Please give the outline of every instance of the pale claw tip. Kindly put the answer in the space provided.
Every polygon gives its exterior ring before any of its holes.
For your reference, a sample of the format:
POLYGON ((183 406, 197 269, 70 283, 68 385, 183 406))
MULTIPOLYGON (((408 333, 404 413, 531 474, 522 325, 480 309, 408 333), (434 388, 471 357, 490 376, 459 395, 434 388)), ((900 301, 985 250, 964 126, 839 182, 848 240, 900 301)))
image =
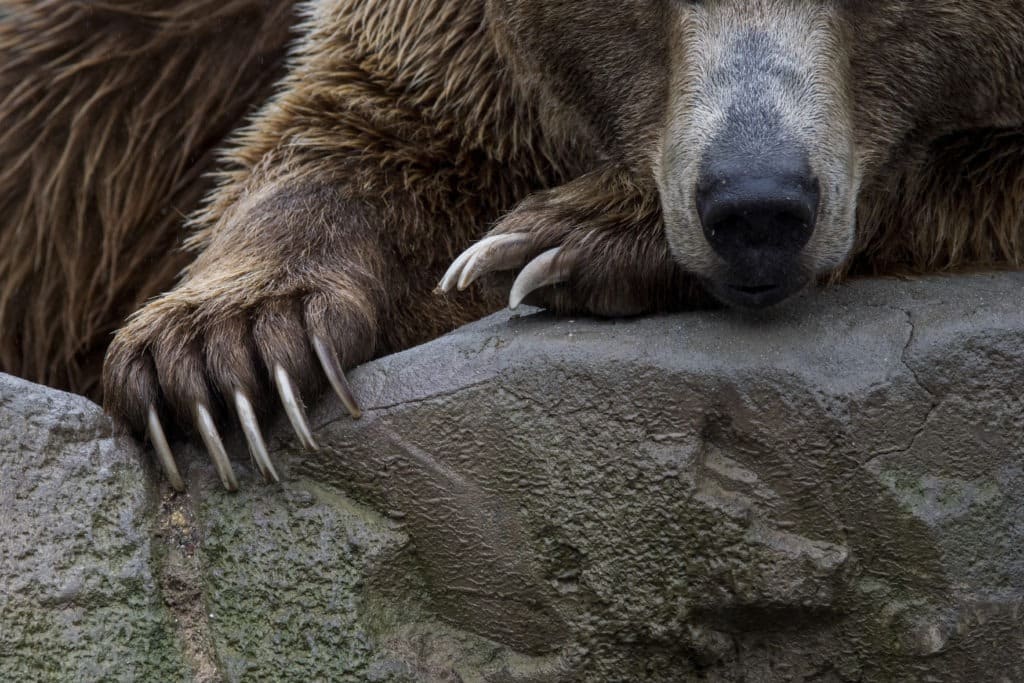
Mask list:
POLYGON ((324 341, 318 337, 313 337, 313 343, 314 349, 321 363, 322 368, 331 386, 350 414, 355 419, 359 419, 362 414, 343 370, 340 366, 334 353, 324 341))
POLYGON ((233 492, 238 490, 238 483, 221 439, 211 415, 204 404, 196 402, 195 407, 198 430, 226 490, 233 492))
POLYGON ((486 272, 508 270, 517 267, 524 261, 530 246, 530 239, 527 234, 516 232, 488 236, 463 251, 450 266, 438 285, 437 290, 444 293, 450 292, 454 287, 461 291, 469 287, 477 278, 486 272))
POLYGON ((186 488, 175 463, 173 455, 168 443, 163 429, 154 406, 151 405, 148 410, 147 421, 149 436, 161 465, 170 484, 176 491, 183 492, 186 488))
POLYGON ((277 364, 274 371, 274 380, 287 416, 303 447, 309 450, 317 450, 318 448, 313 438, 301 405, 298 400, 290 378, 282 366, 277 364))
POLYGON ((459 291, 463 291, 469 287, 476 278, 478 274, 476 270, 477 265, 481 259, 481 255, 485 253, 483 250, 476 250, 471 259, 469 259, 460 273, 456 286, 459 291))
POLYGON ((452 263, 446 271, 441 280, 437 286, 437 291, 444 293, 450 292, 457 282, 462 269, 464 265, 473 255, 474 247, 470 247, 461 253, 452 263))
POLYGON ((570 265, 563 260, 558 260, 561 253, 561 246, 543 252, 527 264, 515 279, 509 294, 509 308, 514 311, 530 293, 543 287, 565 282, 568 278, 570 271, 570 265))
POLYGON ((268 454, 260 429, 256 415, 248 398, 240 391, 235 391, 235 404, 240 423, 254 461, 261 472, 265 480, 279 483, 280 479, 268 454))

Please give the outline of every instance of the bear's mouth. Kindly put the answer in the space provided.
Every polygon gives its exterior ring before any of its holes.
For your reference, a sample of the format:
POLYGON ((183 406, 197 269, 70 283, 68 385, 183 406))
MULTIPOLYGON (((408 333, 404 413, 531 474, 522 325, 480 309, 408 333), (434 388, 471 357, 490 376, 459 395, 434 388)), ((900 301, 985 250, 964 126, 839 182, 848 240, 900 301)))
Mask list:
POLYGON ((780 287, 780 285, 772 283, 774 284, 754 285, 729 285, 729 287, 744 295, 756 296, 767 293, 780 287))
POLYGON ((794 292, 794 288, 780 283, 765 283, 754 285, 747 285, 727 284, 716 292, 717 296, 729 305, 741 308, 763 308, 779 303, 787 298, 794 292))
POLYGON ((708 289, 721 302, 732 307, 744 309, 760 309, 775 305, 789 298, 803 289, 811 279, 799 269, 777 278, 767 279, 758 278, 751 280, 736 277, 712 278, 707 281, 708 289))

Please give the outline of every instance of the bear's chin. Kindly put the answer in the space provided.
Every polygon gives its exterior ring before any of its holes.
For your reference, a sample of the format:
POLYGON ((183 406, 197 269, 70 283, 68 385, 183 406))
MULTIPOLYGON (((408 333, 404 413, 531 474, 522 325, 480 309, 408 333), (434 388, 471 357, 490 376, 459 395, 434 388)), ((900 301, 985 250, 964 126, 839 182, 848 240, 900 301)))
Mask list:
POLYGON ((760 280, 725 276, 705 279, 705 285, 710 293, 721 303, 732 308, 744 310, 762 310, 778 305, 792 298, 810 285, 812 278, 799 270, 768 280, 760 280))

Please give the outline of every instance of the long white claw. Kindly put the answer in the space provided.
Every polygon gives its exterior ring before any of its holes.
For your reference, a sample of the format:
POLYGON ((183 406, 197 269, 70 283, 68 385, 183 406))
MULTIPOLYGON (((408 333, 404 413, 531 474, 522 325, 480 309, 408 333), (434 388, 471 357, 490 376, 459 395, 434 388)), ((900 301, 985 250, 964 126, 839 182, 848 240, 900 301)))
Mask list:
POLYGON ((461 253, 447 270, 437 287, 438 291, 447 293, 457 286, 460 291, 464 289, 483 272, 485 265, 490 270, 505 270, 518 267, 525 258, 529 243, 529 236, 525 233, 508 233, 484 238, 461 253), (471 261, 475 261, 472 268, 468 268, 471 261))
POLYGON ((328 345, 320 337, 313 337, 312 342, 324 372, 333 389, 354 419, 359 419, 362 414, 342 369, 339 364, 335 355, 328 345))
POLYGON ((540 254, 526 265, 516 278, 512 286, 509 297, 509 308, 513 310, 519 306, 525 297, 536 289, 567 281, 571 271, 571 264, 566 261, 557 259, 561 252, 561 247, 556 247, 540 254))
POLYGON ((440 292, 447 293, 451 291, 456 284, 459 276, 463 267, 473 255, 475 249, 479 243, 463 251, 448 268, 437 286, 436 290, 440 292))
POLYGON ((238 483, 224 447, 211 415, 204 404, 196 402, 195 407, 198 430, 224 486, 229 491, 237 491, 238 483))
POLYGON ((274 380, 287 416, 303 447, 309 450, 317 450, 318 447, 313 439, 304 411, 296 396, 290 377, 281 365, 276 365, 274 372, 274 380))
POLYGON ((528 257, 532 246, 532 240, 529 234, 523 233, 513 233, 495 236, 494 241, 486 243, 482 242, 478 245, 469 261, 464 266, 458 279, 457 286, 460 291, 464 290, 481 275, 490 271, 510 270, 521 267, 528 257))
POLYGON ((177 467, 163 429, 154 406, 151 405, 148 410, 147 421, 149 436, 162 467, 172 487, 177 491, 182 492, 186 489, 177 467))
POLYGON ((253 459, 266 481, 280 482, 279 477, 268 454, 260 429, 257 418, 250 401, 241 391, 236 391, 234 396, 236 410, 253 459))

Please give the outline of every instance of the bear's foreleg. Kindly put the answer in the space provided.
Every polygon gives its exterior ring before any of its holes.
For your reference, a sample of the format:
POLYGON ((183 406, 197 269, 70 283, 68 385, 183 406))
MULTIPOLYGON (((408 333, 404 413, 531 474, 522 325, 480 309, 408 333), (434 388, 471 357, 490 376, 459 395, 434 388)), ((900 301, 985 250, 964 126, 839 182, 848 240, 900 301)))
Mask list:
POLYGON ((302 443, 315 446, 300 403, 331 384, 355 416, 360 412, 345 384, 343 370, 377 355, 423 342, 497 307, 498 297, 478 290, 458 299, 433 295, 433 286, 447 264, 497 216, 551 176, 561 179, 550 160, 573 157, 536 138, 535 118, 504 77, 479 5, 452 3, 448 9, 420 17, 401 3, 353 3, 319 2, 316 20, 304 25, 279 93, 236 138, 212 201, 192 220, 197 229, 189 244, 199 254, 178 286, 147 304, 116 334, 105 360, 103 377, 106 408, 140 435, 148 432, 174 486, 184 486, 164 437, 164 427, 203 439, 227 489, 238 486, 217 430, 241 424, 253 455, 268 478, 275 479, 257 421, 283 407, 302 443))
MULTIPOLYGON (((480 296, 456 302, 431 295, 432 286, 446 259, 469 241, 468 231, 475 228, 445 201, 438 186, 424 179, 417 192, 398 191, 389 196, 370 197, 342 166, 331 170, 270 158, 266 179, 258 169, 241 189, 221 189, 233 199, 210 229, 199 235, 203 249, 180 285, 141 308, 115 336, 104 364, 104 388, 108 410, 141 434, 148 432, 173 486, 184 487, 164 435, 164 424, 203 440, 227 489, 238 487, 216 425, 240 424, 256 462, 268 479, 277 479, 257 421, 282 406, 303 446, 316 448, 303 410, 301 397, 314 398, 327 383, 333 387, 354 417, 360 413, 342 371, 385 351, 395 350, 437 335, 484 312, 487 307, 480 296)), ((365 181, 372 174, 370 165, 360 165, 365 181)))

